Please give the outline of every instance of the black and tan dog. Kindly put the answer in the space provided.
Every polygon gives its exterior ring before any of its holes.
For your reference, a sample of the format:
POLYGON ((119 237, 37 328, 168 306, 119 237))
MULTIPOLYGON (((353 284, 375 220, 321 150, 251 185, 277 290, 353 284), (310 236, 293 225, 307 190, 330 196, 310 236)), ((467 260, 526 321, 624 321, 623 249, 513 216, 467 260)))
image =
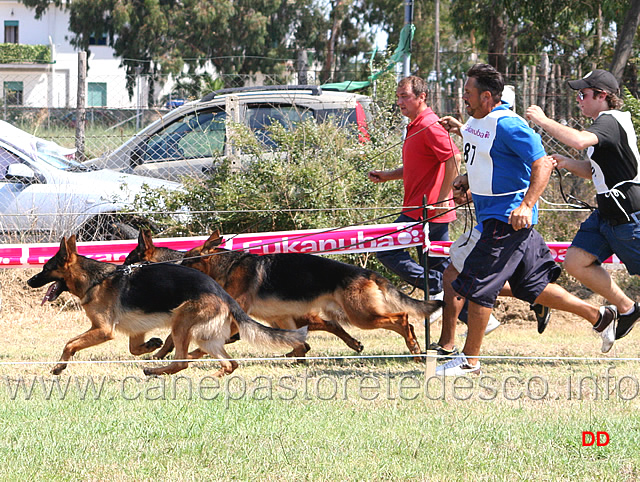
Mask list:
POLYGON ((282 330, 264 326, 249 317, 231 297, 211 278, 196 270, 173 264, 154 264, 132 268, 122 268, 85 257, 77 253, 75 235, 67 239, 63 238, 58 253, 44 265, 42 271, 28 280, 28 285, 36 289, 52 282, 43 301, 53 301, 65 290, 78 297, 91 323, 91 328, 86 332, 71 339, 65 347, 60 361, 51 372, 58 375, 67 367, 67 363, 77 351, 114 339, 116 329, 133 336, 161 327, 169 327, 176 347, 176 361, 162 367, 144 369, 146 375, 173 374, 187 367, 187 358, 196 358, 206 353, 220 360, 221 368, 215 375, 220 376, 233 372, 237 366, 224 349, 225 341, 237 330, 244 341, 265 348, 291 347, 298 350, 305 346, 306 328, 295 331, 282 330), (200 347, 190 355, 188 351, 191 340, 200 347))
POLYGON ((342 329, 339 323, 346 323, 362 329, 374 329, 381 328, 391 330, 403 336, 411 353, 420 355, 420 348, 408 315, 423 318, 431 314, 443 303, 439 301, 420 301, 407 296, 392 285, 390 281, 373 271, 319 256, 293 253, 258 255, 236 251, 230 251, 220 248, 222 241, 219 231, 215 231, 202 246, 194 248, 184 255, 183 264, 197 269, 211 276, 235 299, 246 312, 274 326, 290 329, 308 325, 309 330, 320 329, 332 332, 356 351, 360 351, 363 347, 342 329), (323 314, 331 319, 323 319, 323 314))
MULTIPOLYGON (((184 252, 165 247, 155 246, 153 242, 150 229, 139 230, 138 242, 137 246, 130 252, 123 263, 125 266, 140 263, 150 262, 157 263, 172 263, 179 264, 184 256, 184 252)), ((152 351, 157 348, 161 348, 152 356, 157 359, 164 359, 174 348, 174 343, 171 335, 169 334, 163 343, 161 339, 157 338, 151 338, 145 342, 145 333, 141 333, 130 337, 130 344, 129 349, 132 354, 137 355, 142 348, 151 348, 143 353, 152 351)), ((236 334, 228 341, 237 341, 240 337, 236 334)))

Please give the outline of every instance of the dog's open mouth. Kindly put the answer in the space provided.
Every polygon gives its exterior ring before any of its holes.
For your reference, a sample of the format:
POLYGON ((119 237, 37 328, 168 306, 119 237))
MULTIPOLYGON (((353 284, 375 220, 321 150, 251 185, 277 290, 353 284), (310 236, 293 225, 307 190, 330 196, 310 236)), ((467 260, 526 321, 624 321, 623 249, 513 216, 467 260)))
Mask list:
POLYGON ((58 298, 58 297, 62 292, 64 287, 63 283, 59 281, 54 281, 56 282, 51 283, 41 303, 41 307, 44 304, 49 301, 53 301, 58 298))

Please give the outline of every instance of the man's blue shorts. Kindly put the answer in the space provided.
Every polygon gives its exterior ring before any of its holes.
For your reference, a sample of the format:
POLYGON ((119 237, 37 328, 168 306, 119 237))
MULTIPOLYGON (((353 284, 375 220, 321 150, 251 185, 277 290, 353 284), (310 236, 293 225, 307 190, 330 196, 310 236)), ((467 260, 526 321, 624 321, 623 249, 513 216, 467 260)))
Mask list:
POLYGON ((571 246, 579 248, 593 255, 601 263, 614 254, 624 263, 629 273, 633 275, 640 275, 640 213, 634 213, 631 222, 614 226, 602 218, 596 209, 581 225, 579 230, 573 240, 571 246))
POLYGON ((452 284, 453 289, 460 295, 475 303, 485 307, 493 307, 496 299, 505 282, 509 282, 513 295, 517 298, 532 304, 548 284, 555 281, 561 273, 561 269, 555 262, 546 244, 538 232, 533 227, 516 231, 510 224, 494 219, 488 219, 483 222, 482 234, 476 245, 469 254, 464 264, 464 269, 452 284))

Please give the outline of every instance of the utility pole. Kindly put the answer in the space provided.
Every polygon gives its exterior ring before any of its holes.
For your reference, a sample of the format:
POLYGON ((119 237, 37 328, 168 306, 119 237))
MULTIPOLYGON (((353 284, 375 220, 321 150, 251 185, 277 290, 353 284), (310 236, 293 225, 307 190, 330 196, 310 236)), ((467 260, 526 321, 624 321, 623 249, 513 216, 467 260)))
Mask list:
MULTIPOLYGON (((405 0, 405 11, 404 26, 409 25, 413 23, 413 0, 405 0)), ((407 77, 411 75, 410 66, 410 53, 404 54, 402 77, 407 77)))
POLYGON ((76 137, 75 141, 76 153, 76 160, 82 162, 86 160, 85 149, 85 132, 86 110, 86 97, 87 85, 86 81, 87 67, 87 51, 78 51, 78 75, 77 96, 76 119, 76 137))
POLYGON ((436 82, 439 82, 440 78, 440 34, 439 36, 440 28, 440 0, 435 0, 435 21, 434 44, 434 68, 436 76, 436 82))
POLYGON ((441 109, 440 102, 441 104, 440 79, 440 37, 439 33, 440 29, 440 0, 435 0, 435 14, 434 51, 434 60, 435 82, 435 86, 432 93, 432 105, 436 113, 440 113, 441 109))

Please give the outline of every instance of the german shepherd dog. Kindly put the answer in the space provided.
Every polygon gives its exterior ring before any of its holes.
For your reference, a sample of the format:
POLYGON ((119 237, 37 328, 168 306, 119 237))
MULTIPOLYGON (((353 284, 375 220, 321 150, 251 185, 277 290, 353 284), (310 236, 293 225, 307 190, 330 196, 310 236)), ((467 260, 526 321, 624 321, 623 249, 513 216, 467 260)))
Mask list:
MULTIPOLYGON (((137 246, 130 252, 123 263, 125 266, 134 264, 147 262, 160 263, 172 263, 179 264, 184 256, 184 252, 164 247, 154 246, 150 229, 139 230, 138 242, 137 246)), ((175 348, 171 334, 169 334, 163 343, 161 339, 157 338, 152 338, 145 342, 145 332, 130 338, 130 352, 135 355, 134 350, 138 347, 150 348, 146 353, 160 347, 160 349, 152 356, 157 359, 163 359, 175 348)), ((238 334, 232 336, 232 341, 236 341, 239 339, 238 334)))
MULTIPOLYGON (((124 261, 124 265, 128 265, 146 262, 181 262, 185 253, 180 251, 164 247, 158 247, 154 245, 150 230, 146 229, 139 232, 138 245, 129 254, 124 261)), ((357 352, 362 352, 363 345, 346 332, 339 324, 331 320, 324 320, 318 317, 296 319, 296 327, 308 326, 309 331, 325 331, 334 334, 344 341, 348 346, 357 352)), ((173 348, 173 342, 169 334, 160 350, 154 354, 154 358, 164 358, 173 348)), ((307 345, 304 353, 295 350, 286 355, 296 357, 302 357, 311 348, 307 345)), ((144 333, 139 340, 135 341, 136 346, 144 344, 144 333)), ((146 344, 153 342, 156 346, 161 340, 155 338, 150 340, 146 344)), ((237 341, 238 336, 230 338, 227 343, 237 341)), ((260 313, 255 312, 253 316, 260 318, 260 313)))
POLYGON ((204 244, 185 253, 183 264, 197 269, 211 276, 235 299, 246 312, 274 326, 292 329, 307 325, 311 331, 319 326, 341 338, 356 351, 362 351, 362 346, 347 334, 338 323, 344 322, 362 329, 382 328, 394 331, 403 337, 410 352, 417 355, 421 353, 413 325, 409 323, 409 314, 416 317, 427 317, 443 304, 439 301, 420 301, 407 296, 391 284, 389 280, 370 270, 315 255, 290 253, 259 255, 236 251, 229 251, 219 247, 223 240, 216 230, 204 244), (329 320, 323 319, 321 315, 329 316, 329 320))
POLYGON ((187 358, 196 358, 206 353, 220 360, 221 367, 216 376, 232 373, 239 365, 225 352, 224 343, 232 333, 239 331, 242 339, 257 346, 272 348, 287 347, 298 349, 304 346, 307 329, 288 331, 264 326, 249 317, 231 297, 210 277, 190 268, 172 264, 159 264, 125 268, 91 259, 77 254, 75 234, 68 239, 62 238, 59 250, 43 267, 42 271, 28 280, 28 285, 36 289, 52 282, 43 301, 53 301, 65 290, 78 297, 92 325, 88 331, 69 340, 64 349, 60 361, 51 372, 57 376, 66 368, 67 363, 77 351, 114 339, 116 329, 133 336, 158 327, 169 327, 176 347, 176 360, 163 367, 143 369, 146 375, 172 374, 187 368, 187 358), (188 349, 192 340, 201 348, 189 356, 188 349))

